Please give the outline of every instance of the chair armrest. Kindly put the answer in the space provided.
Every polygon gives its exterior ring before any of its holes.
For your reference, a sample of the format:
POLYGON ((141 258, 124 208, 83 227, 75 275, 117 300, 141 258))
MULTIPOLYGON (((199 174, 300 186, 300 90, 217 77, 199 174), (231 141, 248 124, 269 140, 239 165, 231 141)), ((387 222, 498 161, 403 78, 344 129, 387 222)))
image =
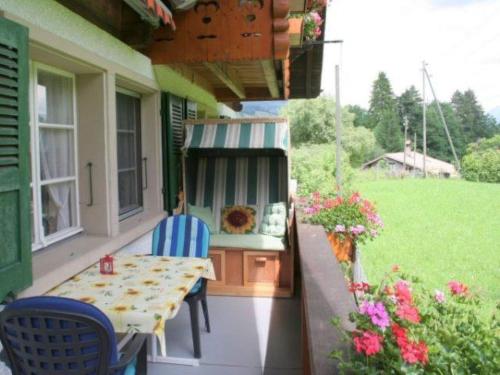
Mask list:
MULTIPOLYGON (((137 365, 139 368, 138 370, 144 369, 144 371, 147 364, 147 342, 148 334, 138 333, 134 335, 132 340, 128 342, 122 352, 122 355, 117 363, 109 367, 109 373, 113 374, 117 373, 122 370, 127 366, 137 357, 137 365)), ((146 372, 138 371, 135 372, 138 375, 146 374, 146 372)))

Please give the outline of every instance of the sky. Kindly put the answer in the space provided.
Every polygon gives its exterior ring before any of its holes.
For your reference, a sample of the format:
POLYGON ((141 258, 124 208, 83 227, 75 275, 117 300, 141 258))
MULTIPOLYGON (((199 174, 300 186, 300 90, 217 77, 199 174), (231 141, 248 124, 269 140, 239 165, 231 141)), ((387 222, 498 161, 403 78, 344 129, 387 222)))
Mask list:
MULTIPOLYGON (((326 44, 324 51, 322 89, 325 94, 333 95, 335 91, 334 82, 334 66, 339 62, 341 66, 341 104, 356 104, 368 108, 372 83, 380 71, 386 71, 396 95, 400 94, 411 85, 415 85, 420 92, 422 87, 422 61, 426 60, 433 85, 439 100, 448 101, 455 90, 473 89, 484 109, 488 111, 500 105, 500 0, 331 0, 327 12, 325 40, 342 39, 344 44, 326 44)), ((427 87, 428 98, 431 92, 427 87)))

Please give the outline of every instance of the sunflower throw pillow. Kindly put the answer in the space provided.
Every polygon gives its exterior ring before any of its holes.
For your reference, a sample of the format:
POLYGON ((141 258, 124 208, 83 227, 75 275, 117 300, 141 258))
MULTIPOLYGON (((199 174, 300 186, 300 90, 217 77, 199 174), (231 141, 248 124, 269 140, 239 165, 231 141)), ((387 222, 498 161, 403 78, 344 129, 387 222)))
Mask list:
POLYGON ((221 226, 222 232, 230 234, 248 234, 253 232, 256 226, 256 209, 250 206, 234 205, 236 206, 227 206, 223 208, 222 213, 221 219, 222 221, 221 226))

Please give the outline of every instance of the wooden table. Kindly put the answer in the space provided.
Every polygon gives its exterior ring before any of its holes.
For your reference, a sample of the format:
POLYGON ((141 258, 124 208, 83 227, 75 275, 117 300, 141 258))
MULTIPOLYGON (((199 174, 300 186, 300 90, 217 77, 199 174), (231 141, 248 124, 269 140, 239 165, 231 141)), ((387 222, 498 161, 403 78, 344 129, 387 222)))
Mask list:
POLYGON ((152 334, 150 360, 154 362, 161 362, 194 365, 198 365, 198 359, 168 357, 166 352, 165 325, 166 321, 175 317, 179 310, 184 298, 200 278, 215 279, 215 273, 211 260, 206 258, 167 257, 144 255, 126 255, 114 257, 114 275, 102 275, 99 271, 99 264, 94 265, 48 292, 49 295, 71 298, 93 304, 105 313, 112 322, 116 332, 127 333, 119 346, 123 346, 136 332, 152 334), (160 345, 160 355, 158 352, 157 341, 160 345))

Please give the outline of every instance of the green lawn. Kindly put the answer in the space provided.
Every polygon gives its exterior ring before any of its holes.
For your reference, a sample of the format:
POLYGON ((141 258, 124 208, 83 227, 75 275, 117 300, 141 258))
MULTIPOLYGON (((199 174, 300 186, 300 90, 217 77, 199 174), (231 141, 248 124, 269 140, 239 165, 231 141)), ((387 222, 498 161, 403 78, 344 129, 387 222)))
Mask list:
POLYGON ((430 179, 424 180, 406 179, 404 180, 383 180, 355 183, 356 188, 366 197, 375 202, 385 223, 385 227, 380 237, 362 247, 363 265, 370 281, 376 283, 393 264, 399 264, 403 270, 410 272, 421 278, 429 288, 444 288, 448 280, 454 279, 464 282, 484 296, 487 310, 492 310, 500 300, 500 184, 486 184, 452 180, 442 180, 430 179))

